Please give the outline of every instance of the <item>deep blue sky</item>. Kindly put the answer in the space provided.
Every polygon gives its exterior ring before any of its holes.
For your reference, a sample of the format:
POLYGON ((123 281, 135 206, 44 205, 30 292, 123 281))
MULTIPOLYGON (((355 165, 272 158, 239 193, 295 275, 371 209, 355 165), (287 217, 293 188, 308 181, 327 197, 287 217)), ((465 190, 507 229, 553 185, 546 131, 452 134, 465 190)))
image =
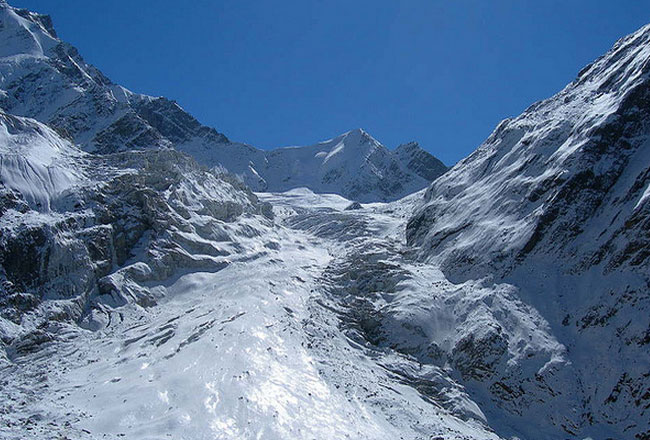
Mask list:
POLYGON ((537 1, 393 0, 263 1, 232 0, 224 1, 196 0, 188 2, 165 0, 10 0, 11 4, 51 15, 60 37, 78 47, 84 57, 115 81, 134 91, 173 98, 206 125, 213 126, 231 138, 263 148, 291 145, 308 145, 360 126, 390 148, 414 139, 445 162, 451 165, 474 150, 503 118, 517 115, 535 101, 548 97, 573 80, 580 69, 610 48, 614 41, 650 21, 650 3, 643 1, 537 1))

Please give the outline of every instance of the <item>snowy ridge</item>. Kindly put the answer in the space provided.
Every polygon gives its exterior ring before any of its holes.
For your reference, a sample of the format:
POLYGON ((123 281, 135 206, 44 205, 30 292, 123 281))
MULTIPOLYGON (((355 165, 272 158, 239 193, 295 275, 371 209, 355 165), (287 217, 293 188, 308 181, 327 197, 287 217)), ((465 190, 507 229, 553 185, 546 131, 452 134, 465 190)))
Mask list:
MULTIPOLYGON (((49 126, 88 152, 107 153, 138 149, 175 148, 191 155, 201 164, 208 167, 221 166, 238 175, 253 189, 277 191, 298 187, 308 187, 318 192, 334 192, 363 201, 379 201, 394 200, 423 188, 447 169, 443 164, 421 148, 395 155, 376 142, 364 140, 358 130, 339 136, 347 139, 344 155, 330 161, 311 157, 312 148, 324 153, 325 145, 307 147, 303 154, 300 149, 278 149, 268 152, 241 143, 233 142, 214 129, 204 126, 172 100, 134 93, 113 83, 96 68, 86 63, 75 48, 57 38, 49 17, 18 9, 0 3, 0 108, 11 114, 33 118, 49 126), (373 153, 366 148, 374 142, 377 148, 373 153)), ((337 145, 331 145, 332 154, 337 145)))
POLYGON ((22 56, 27 55, 37 57, 42 57, 52 49, 57 43, 57 37, 52 27, 52 23, 49 17, 24 10, 15 9, 10 7, 4 1, 0 3, 0 19, 4 26, 2 33, 3 37, 0 47, 0 57, 22 56))
POLYGON ((393 151, 389 150, 362 129, 356 129, 315 145, 299 147, 287 147, 264 151, 240 144, 223 145, 219 148, 224 154, 218 154, 207 144, 181 144, 177 148, 198 158, 200 162, 210 166, 219 165, 240 176, 245 183, 255 190, 276 192, 305 187, 319 193, 335 193, 354 200, 370 202, 395 200, 424 188, 447 170, 445 165, 413 142, 408 149, 401 147, 393 151))
POLYGON ((364 202, 392 200, 403 197, 425 187, 431 181, 446 171, 446 167, 419 147, 410 151, 398 150, 390 151, 362 129, 355 129, 330 140, 310 146, 281 148, 267 152, 262 163, 255 163, 255 169, 265 181, 266 187, 255 189, 279 192, 303 186, 320 193, 336 193, 348 198, 364 202), (414 159, 424 156, 432 161, 421 169, 416 169, 414 165, 422 163, 414 159))
MULTIPOLYGON (((614 178, 624 174, 624 165, 644 164, 644 115, 642 106, 649 78, 648 68, 650 27, 644 27, 636 33, 619 41, 608 54, 583 70, 579 78, 553 98, 533 105, 516 119, 503 121, 479 149, 452 169, 447 175, 428 190, 425 199, 431 211, 436 203, 456 199, 456 203, 448 204, 449 209, 460 209, 464 198, 466 212, 448 213, 448 220, 438 223, 451 232, 456 229, 471 227, 475 234, 464 232, 449 249, 461 250, 467 247, 492 246, 506 252, 513 248, 521 248, 532 235, 534 226, 543 214, 545 200, 551 201, 560 191, 561 185, 568 186, 574 176, 595 180, 599 175, 615 174, 614 178), (479 225, 475 228, 462 223, 473 216, 490 219, 492 223, 479 225), (492 236, 502 233, 506 246, 483 239, 482 232, 492 236), (526 203, 523 207, 517 204, 523 197, 526 203), (503 206, 496 213, 493 206, 503 206), (635 123, 634 127, 626 128, 628 123, 635 123), (642 160, 634 160, 635 153, 642 160), (502 227, 509 228, 507 235, 502 227), (594 177, 586 176, 590 171, 594 177)), ((426 232, 432 239, 439 229, 412 228, 413 240, 417 232, 426 232)), ((477 252, 491 262, 502 260, 492 250, 487 253, 477 252)))

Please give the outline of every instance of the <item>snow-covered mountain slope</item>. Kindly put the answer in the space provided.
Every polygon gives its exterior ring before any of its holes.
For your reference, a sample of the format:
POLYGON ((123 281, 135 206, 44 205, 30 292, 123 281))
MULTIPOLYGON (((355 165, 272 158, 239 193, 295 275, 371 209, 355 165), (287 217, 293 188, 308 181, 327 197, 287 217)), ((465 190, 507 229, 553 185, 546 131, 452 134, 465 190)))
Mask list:
POLYGON ((563 435, 600 434, 600 438, 650 438, 650 259, 650 200, 647 193, 650 182, 650 25, 618 41, 609 52, 581 71, 576 80, 552 98, 536 103, 516 118, 503 121, 479 149, 432 184, 407 228, 407 237, 422 259, 438 266, 453 283, 479 282, 497 291, 506 285, 516 299, 533 308, 546 322, 561 351, 546 355, 518 335, 508 321, 497 316, 489 333, 472 341, 474 362, 489 362, 488 374, 463 375, 484 399, 500 407, 498 417, 508 419, 511 426, 533 430, 554 425, 565 431, 563 435), (548 399, 566 406, 565 420, 561 423, 553 416, 548 399), (532 424, 525 414, 535 413, 539 420, 532 424))
POLYGON ((268 152, 241 143, 233 142, 214 129, 202 125, 176 103, 163 97, 153 97, 135 93, 113 83, 96 68, 86 63, 74 47, 58 39, 49 17, 12 7, 0 1, 0 108, 11 114, 33 118, 46 124, 88 152, 108 153, 128 150, 173 147, 191 155, 202 165, 212 167, 219 165, 238 175, 253 189, 277 191, 297 187, 309 187, 316 191, 330 191, 364 201, 378 201, 393 200, 425 187, 447 169, 443 164, 414 143, 392 152, 357 130, 324 143, 302 149, 284 148, 268 152))

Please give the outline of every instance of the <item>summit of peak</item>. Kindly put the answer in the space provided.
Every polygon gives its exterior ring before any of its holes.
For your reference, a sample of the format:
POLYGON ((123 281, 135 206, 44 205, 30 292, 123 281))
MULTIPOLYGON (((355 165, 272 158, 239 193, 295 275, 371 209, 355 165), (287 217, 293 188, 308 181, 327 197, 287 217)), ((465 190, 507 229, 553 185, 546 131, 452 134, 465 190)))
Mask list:
POLYGON ((339 135, 339 139, 347 145, 362 145, 370 143, 374 143, 380 145, 380 143, 374 138, 365 130, 361 128, 357 128, 349 131, 340 136, 339 135))
POLYGON ((357 128, 352 130, 351 130, 346 134, 353 135, 368 135, 368 133, 362 128, 357 128))

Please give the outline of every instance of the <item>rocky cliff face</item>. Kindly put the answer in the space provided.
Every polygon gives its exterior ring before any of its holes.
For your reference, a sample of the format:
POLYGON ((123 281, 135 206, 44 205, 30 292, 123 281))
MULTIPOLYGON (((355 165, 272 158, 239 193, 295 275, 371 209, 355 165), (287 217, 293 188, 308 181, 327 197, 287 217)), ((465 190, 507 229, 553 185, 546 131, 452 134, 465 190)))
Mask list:
POLYGON ((399 159, 398 160, 407 168, 425 180, 432 182, 447 171, 447 167, 440 161, 422 149, 417 142, 410 142, 397 147, 394 153, 399 159))
MULTIPOLYGON (((453 349, 492 365, 493 353, 504 353, 508 364, 494 370, 493 378, 473 375, 472 380, 509 414, 527 408, 541 415, 546 411, 534 403, 543 387, 550 395, 569 394, 580 397, 571 409, 570 423, 560 424, 567 433, 615 431, 615 438, 649 438, 648 419, 650 388, 648 347, 650 298, 648 262, 650 242, 647 230, 649 219, 650 145, 650 26, 617 42, 609 52, 581 71, 576 80, 552 98, 535 104, 518 117, 503 121, 481 147, 429 187, 419 208, 407 227, 408 242, 417 247, 421 259, 440 265, 447 277, 456 282, 474 280, 511 285, 517 297, 536 309, 548 323, 550 331, 565 348, 565 354, 534 366, 518 358, 517 338, 502 321, 484 345, 469 341, 453 349), (517 370, 524 373, 525 381, 538 385, 538 391, 530 391, 503 380, 517 370), (575 371, 576 377, 551 384, 545 378, 566 374, 568 367, 575 371)), ((465 359, 461 362, 465 367, 476 363, 465 359)))
POLYGON ((266 152, 242 143, 232 142, 224 135, 200 123, 173 100, 134 93, 114 83, 94 67, 86 63, 76 49, 58 38, 49 17, 11 7, 4 2, 0 4, 0 102, 0 108, 11 114, 33 118, 48 125, 86 151, 104 154, 130 150, 173 148, 190 154, 202 165, 209 167, 220 166, 237 175, 255 190, 280 191, 305 185, 316 191, 329 191, 365 201, 393 200, 423 188, 447 169, 442 164, 422 149, 417 148, 394 155, 381 145, 382 155, 391 158, 367 158, 365 149, 349 145, 347 150, 354 149, 354 169, 350 166, 333 171, 314 156, 323 150, 323 146, 306 147, 297 157, 295 149, 282 149, 266 152), (286 161, 290 162, 290 170, 285 169, 286 161))

